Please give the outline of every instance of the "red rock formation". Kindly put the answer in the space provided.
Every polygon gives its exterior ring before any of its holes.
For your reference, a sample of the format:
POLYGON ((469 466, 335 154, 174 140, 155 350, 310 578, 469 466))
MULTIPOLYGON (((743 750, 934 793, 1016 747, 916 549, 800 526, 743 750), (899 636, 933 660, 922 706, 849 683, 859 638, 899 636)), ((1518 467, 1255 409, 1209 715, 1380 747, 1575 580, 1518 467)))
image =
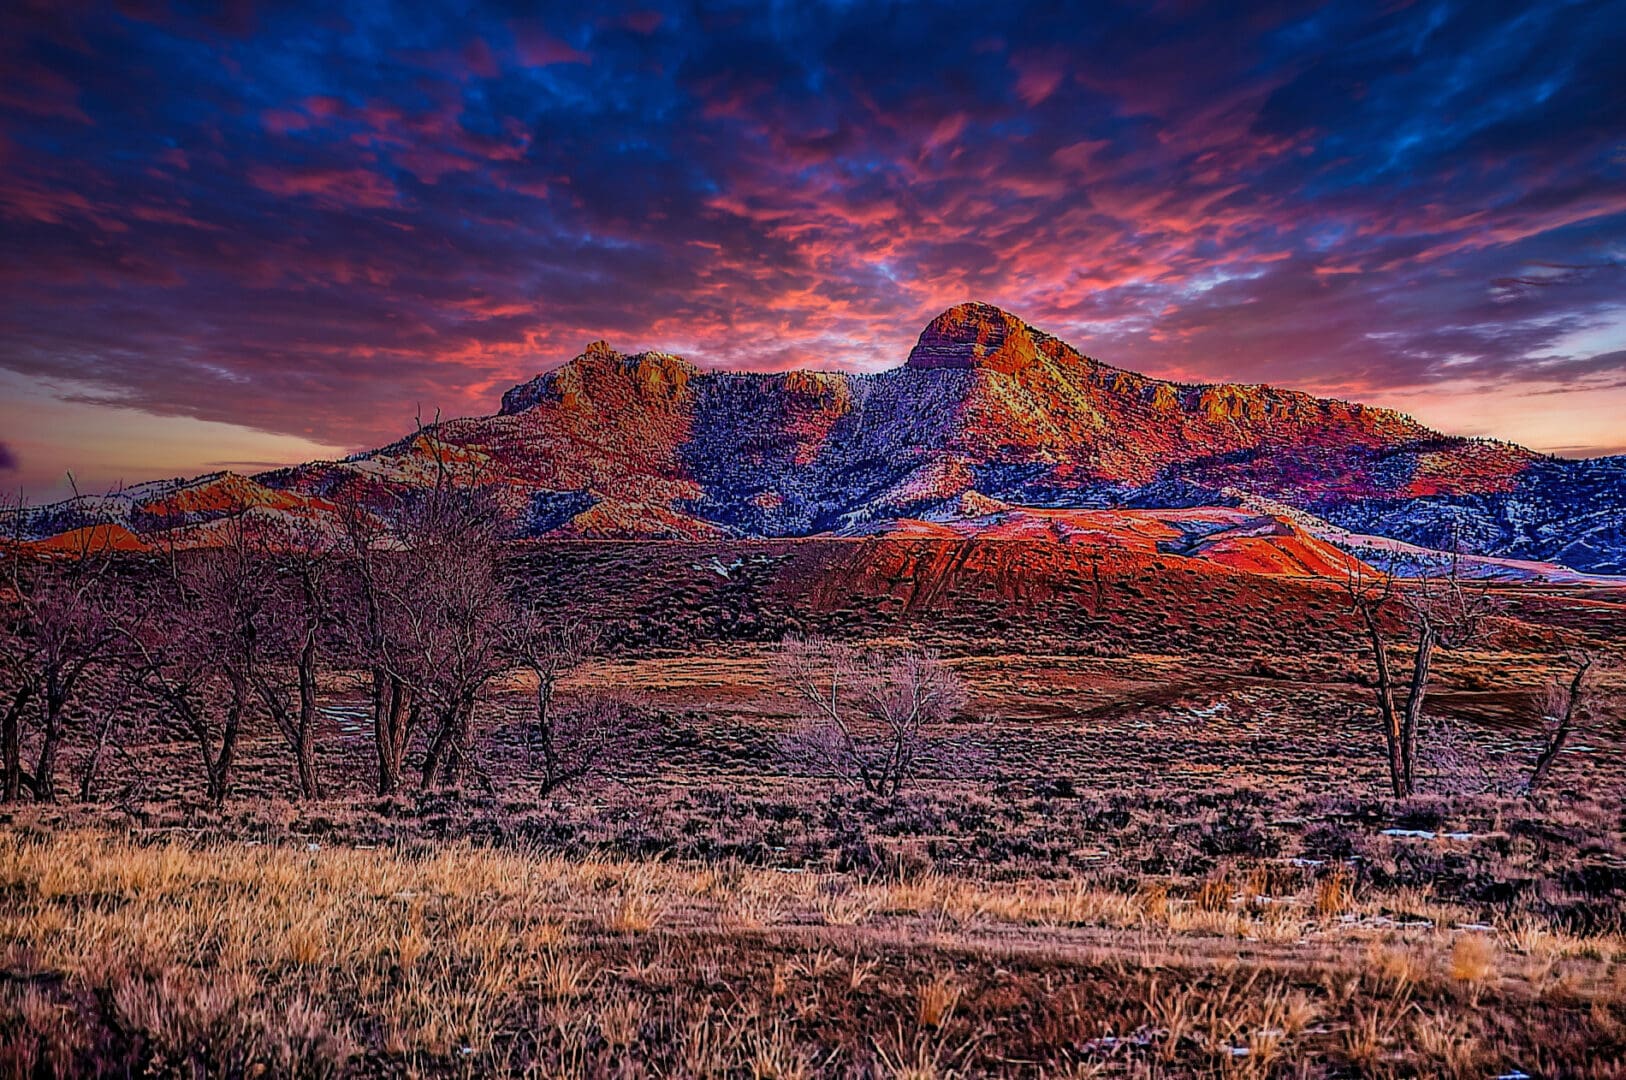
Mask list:
MULTIPOLYGON (((228 474, 128 497, 130 526, 138 533, 178 516, 196 522, 248 505, 291 515, 324 513, 329 491, 366 490, 384 511, 395 492, 433 482, 436 453, 490 485, 521 535, 623 537, 793 536, 856 530, 908 518, 912 529, 937 531, 943 520, 982 518, 1025 505, 1097 505, 1127 491, 1143 505, 1239 493, 1315 510, 1330 502, 1505 491, 1537 456, 1520 448, 1441 436, 1401 414, 1265 386, 1177 384, 1110 367, 990 304, 965 302, 931 319, 902 367, 872 375, 801 371, 771 376, 705 372, 666 352, 622 354, 599 340, 572 361, 510 389, 497 416, 447 421, 430 432, 345 462, 313 464, 249 479, 228 474)), ((1039 536, 1110 527, 1071 510, 1011 516, 999 529, 1039 536)), ((1269 546, 1274 553, 1298 545, 1297 539, 1233 538, 1212 557, 1269 546)), ((1289 562, 1333 566, 1325 552, 1295 550, 1289 562)), ((41 517, 75 526, 86 523, 66 512, 41 517)))
POLYGON ((1009 313, 986 303, 968 302, 953 307, 934 318, 921 333, 906 362, 906 367, 923 370, 944 369, 982 369, 1010 375, 1019 373, 1037 361, 1038 352, 1030 327, 1009 313))

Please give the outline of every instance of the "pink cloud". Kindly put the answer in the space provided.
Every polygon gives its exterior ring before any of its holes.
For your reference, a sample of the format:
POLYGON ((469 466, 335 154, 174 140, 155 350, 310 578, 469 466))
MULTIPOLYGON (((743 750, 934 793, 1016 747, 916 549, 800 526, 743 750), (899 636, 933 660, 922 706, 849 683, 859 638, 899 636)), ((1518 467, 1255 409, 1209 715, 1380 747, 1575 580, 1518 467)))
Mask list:
POLYGON ((79 87, 64 75, 40 64, 14 57, 4 59, 8 70, 4 79, 0 79, 0 107, 45 118, 67 119, 79 124, 92 125, 93 121, 78 104, 79 87))
POLYGON ((1055 93, 1065 77, 1065 71, 1059 66, 1049 66, 1041 60, 1031 65, 1024 65, 1021 69, 1016 82, 1016 92, 1019 99, 1029 107, 1037 106, 1055 93))
POLYGON ((257 188, 270 194, 286 197, 308 197, 325 206, 379 208, 393 205, 399 200, 399 193, 386 178, 368 169, 357 167, 295 166, 265 166, 256 166, 249 171, 249 179, 257 188))
POLYGON ((260 115, 262 125, 266 131, 279 135, 310 128, 313 123, 312 117, 303 111, 284 108, 264 110, 260 115))
POLYGON ((544 30, 531 20, 513 22, 511 27, 514 37, 518 57, 523 64, 530 67, 542 67, 564 63, 591 64, 591 57, 544 30))
POLYGON ((651 34, 664 23, 664 14, 659 11, 642 11, 632 13, 624 17, 621 21, 622 25, 637 33, 645 35, 651 34))

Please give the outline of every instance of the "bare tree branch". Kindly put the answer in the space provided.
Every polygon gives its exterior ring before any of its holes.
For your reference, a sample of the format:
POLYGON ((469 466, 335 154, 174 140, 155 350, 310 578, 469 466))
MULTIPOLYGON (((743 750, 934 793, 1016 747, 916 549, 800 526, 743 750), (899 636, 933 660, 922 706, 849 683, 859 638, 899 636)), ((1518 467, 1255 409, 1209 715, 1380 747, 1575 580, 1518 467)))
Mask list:
POLYGON ((915 777, 921 753, 940 729, 962 711, 967 701, 963 683, 935 652, 866 650, 826 639, 791 637, 784 642, 773 665, 777 678, 802 706, 802 724, 784 746, 788 755, 806 765, 882 795, 895 794, 915 777))

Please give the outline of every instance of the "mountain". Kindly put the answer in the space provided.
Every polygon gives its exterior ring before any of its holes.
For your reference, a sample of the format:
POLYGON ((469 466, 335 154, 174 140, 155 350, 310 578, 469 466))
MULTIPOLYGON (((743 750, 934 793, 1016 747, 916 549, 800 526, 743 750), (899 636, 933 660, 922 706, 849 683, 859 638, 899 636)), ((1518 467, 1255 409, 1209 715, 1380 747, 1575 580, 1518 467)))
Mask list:
POLYGON ((1299 510, 1329 528, 1437 548, 1454 543, 1485 556, 1552 561, 1595 574, 1626 571, 1626 458, 1563 462, 1508 443, 1444 436, 1397 412, 1265 386, 1179 384, 1111 367, 988 303, 965 303, 930 321, 902 366, 873 374, 796 371, 778 374, 709 373, 667 352, 623 354, 598 341, 573 360, 507 391, 495 416, 451 420, 371 453, 246 477, 225 474, 144 486, 111 496, 71 501, 31 512, 29 527, 38 538, 105 522, 135 533, 204 525, 230 504, 267 516, 323 517, 343 490, 360 490, 376 507, 431 481, 431 440, 494 491, 517 537, 719 539, 873 533, 915 522, 998 524, 1057 510, 1158 510, 1271 502, 1261 536, 1223 538, 1231 551, 1304 530, 1289 520, 1299 510))

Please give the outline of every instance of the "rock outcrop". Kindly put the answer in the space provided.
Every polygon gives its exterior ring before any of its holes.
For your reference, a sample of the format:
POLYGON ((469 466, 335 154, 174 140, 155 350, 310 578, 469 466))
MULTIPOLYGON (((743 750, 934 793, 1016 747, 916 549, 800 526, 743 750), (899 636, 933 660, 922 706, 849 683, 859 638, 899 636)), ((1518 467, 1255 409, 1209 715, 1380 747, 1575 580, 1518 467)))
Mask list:
POLYGON ((544 403, 553 403, 568 409, 586 409, 595 407, 595 390, 602 390, 607 401, 615 403, 629 392, 647 403, 668 407, 681 399, 697 369, 682 358, 667 353, 652 351, 628 355, 614 351, 606 341, 591 342, 578 357, 557 369, 514 387, 503 395, 499 415, 513 415, 544 403))
POLYGON ((921 370, 947 369, 996 371, 1007 375, 1019 373, 1039 361, 1039 353, 1031 328, 1008 312, 983 302, 969 302, 952 307, 933 319, 921 333, 906 362, 906 368, 921 370))

